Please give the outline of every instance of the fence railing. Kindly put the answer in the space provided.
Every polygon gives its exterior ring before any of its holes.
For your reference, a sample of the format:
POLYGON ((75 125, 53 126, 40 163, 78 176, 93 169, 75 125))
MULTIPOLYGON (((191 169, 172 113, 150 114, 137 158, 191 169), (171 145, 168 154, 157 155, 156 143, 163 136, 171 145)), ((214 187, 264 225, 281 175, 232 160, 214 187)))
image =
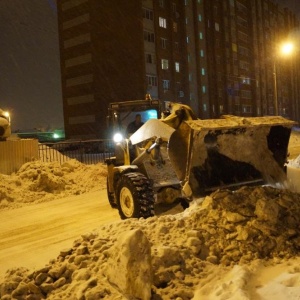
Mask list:
POLYGON ((105 140, 101 139, 101 140, 74 141, 66 141, 54 143, 39 143, 39 159, 44 162, 58 161, 59 163, 63 163, 71 159, 76 159, 82 163, 87 164, 94 164, 105 161, 105 159, 113 155, 114 155, 114 144, 112 140, 105 140))

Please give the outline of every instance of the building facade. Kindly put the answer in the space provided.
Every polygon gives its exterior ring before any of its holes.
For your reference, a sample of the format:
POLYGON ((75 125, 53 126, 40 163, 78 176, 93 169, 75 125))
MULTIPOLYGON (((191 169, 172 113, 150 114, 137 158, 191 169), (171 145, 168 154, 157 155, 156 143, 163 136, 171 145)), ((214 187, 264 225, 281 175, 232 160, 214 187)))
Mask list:
POLYGON ((190 102, 197 102, 199 118, 214 118, 224 114, 231 114, 241 116, 260 116, 278 114, 299 121, 299 68, 300 52, 285 58, 278 50, 284 41, 294 42, 295 48, 299 47, 299 21, 293 13, 280 7, 271 0, 255 0, 251 1, 243 0, 186 0, 185 4, 187 33, 188 65, 190 84, 190 102))
POLYGON ((111 102, 145 98, 145 93, 150 93, 152 97, 164 101, 181 102, 190 105, 199 118, 216 118, 223 114, 232 114, 242 116, 257 116, 278 114, 299 121, 299 57, 282 58, 276 51, 280 42, 289 38, 291 34, 299 29, 299 22, 294 14, 269 0, 135 0, 128 1, 116 0, 61 0, 57 2, 60 46, 63 101, 66 138, 105 138, 107 106, 111 102))

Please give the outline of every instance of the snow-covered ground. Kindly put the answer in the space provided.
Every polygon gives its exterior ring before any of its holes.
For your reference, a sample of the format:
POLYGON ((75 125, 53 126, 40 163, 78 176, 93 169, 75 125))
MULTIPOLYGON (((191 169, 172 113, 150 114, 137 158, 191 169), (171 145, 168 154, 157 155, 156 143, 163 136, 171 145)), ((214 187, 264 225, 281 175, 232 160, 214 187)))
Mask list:
MULTIPOLYGON (((299 300, 300 290, 300 194, 268 187, 243 187, 236 192, 218 191, 202 199, 196 199, 188 209, 182 212, 158 216, 147 219, 133 219, 108 223, 82 235, 79 239, 75 240, 72 247, 63 249, 40 269, 30 270, 21 267, 8 270, 0 285, 1 299, 138 299, 146 300, 173 299, 178 300, 197 299, 253 299, 257 300, 274 299, 284 299, 299 300)), ((0 209, 4 211, 27 205, 50 201, 72 195, 78 195, 105 187, 106 183, 105 178, 106 170, 104 165, 89 166, 83 165, 72 159, 64 164, 32 162, 25 164, 15 175, 0 175, 0 209)), ((300 146, 299 136, 293 136, 291 142, 294 150, 300 146)), ((297 158, 295 152, 291 158, 297 158)))

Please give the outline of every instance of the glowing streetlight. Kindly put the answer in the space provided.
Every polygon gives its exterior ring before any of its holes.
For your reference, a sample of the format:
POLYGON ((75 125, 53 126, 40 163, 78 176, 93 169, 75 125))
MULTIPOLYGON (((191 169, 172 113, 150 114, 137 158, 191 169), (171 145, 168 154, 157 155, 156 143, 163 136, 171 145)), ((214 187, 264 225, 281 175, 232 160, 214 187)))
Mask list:
POLYGON ((280 51, 282 55, 287 56, 288 56, 292 54, 294 50, 294 46, 293 43, 289 42, 282 44, 280 50, 282 51, 280 51))
POLYGON ((274 82, 274 103, 275 115, 278 115, 278 96, 277 79, 276 60, 277 57, 279 56, 283 56, 285 57, 290 56, 293 54, 294 50, 294 44, 290 42, 286 42, 281 44, 277 52, 277 56, 275 56, 273 68, 274 82))

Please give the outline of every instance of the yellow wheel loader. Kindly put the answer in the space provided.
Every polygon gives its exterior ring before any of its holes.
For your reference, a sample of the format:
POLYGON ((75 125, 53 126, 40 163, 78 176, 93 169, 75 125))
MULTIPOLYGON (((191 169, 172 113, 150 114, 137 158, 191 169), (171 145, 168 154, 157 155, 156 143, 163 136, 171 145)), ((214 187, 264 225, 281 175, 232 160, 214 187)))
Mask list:
POLYGON ((107 159, 108 174, 107 179, 107 194, 111 206, 117 208, 122 219, 130 218, 149 217, 154 215, 154 205, 159 203, 172 204, 180 201, 185 208, 193 198, 203 196, 217 189, 226 188, 236 188, 244 185, 263 184, 268 183, 275 184, 284 182, 286 178, 285 169, 289 139, 294 122, 278 116, 268 117, 245 117, 228 116, 218 119, 201 120, 196 118, 189 106, 176 103, 169 103, 169 112, 160 119, 150 119, 131 136, 117 141, 115 156, 107 159))

